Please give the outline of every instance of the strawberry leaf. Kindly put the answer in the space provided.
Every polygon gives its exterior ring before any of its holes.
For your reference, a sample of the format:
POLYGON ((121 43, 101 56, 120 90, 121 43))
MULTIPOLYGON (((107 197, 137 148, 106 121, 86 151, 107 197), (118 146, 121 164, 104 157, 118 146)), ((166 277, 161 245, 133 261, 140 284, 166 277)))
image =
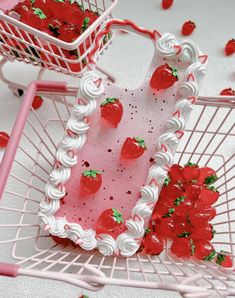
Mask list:
POLYGON ((195 247, 194 243, 192 239, 189 240, 189 241, 191 248, 191 255, 193 256, 195 253, 195 247))
POLYGON ((178 72, 176 68, 173 68, 172 71, 172 75, 178 79, 178 72))
POLYGON ((185 166, 194 167, 195 166, 199 166, 195 163, 189 162, 186 164, 185 165, 185 166))
POLYGON ((108 98, 103 102, 102 102, 100 106, 104 106, 108 104, 112 104, 116 102, 115 101, 118 99, 114 98, 108 98))
POLYGON ((205 182, 204 183, 208 185, 213 183, 218 179, 217 175, 214 174, 214 175, 209 176, 205 178, 205 182))
POLYGON ((30 0, 31 4, 34 4, 35 2, 35 0, 30 0))
POLYGON ((46 16, 41 9, 37 8, 32 8, 34 12, 35 16, 36 15, 41 19, 46 19, 47 17, 46 16))
POLYGON ((144 140, 139 137, 134 137, 134 138, 137 142, 140 147, 146 150, 147 148, 144 140))
POLYGON ((175 208, 170 208, 168 212, 168 213, 161 217, 164 218, 171 217, 174 212, 175 212, 175 208))
POLYGON ((146 228, 145 233, 144 237, 145 236, 151 232, 151 229, 147 228, 146 228))
POLYGON ((113 213, 113 217, 114 221, 118 223, 118 224, 123 223, 124 223, 124 220, 121 213, 115 208, 112 208, 113 213))
POLYGON ((97 174, 99 174, 100 176, 101 172, 100 171, 94 170, 88 170, 83 172, 83 176, 88 177, 96 178, 97 174))
POLYGON ((220 253, 218 255, 217 253, 217 258, 216 263, 220 265, 225 261, 225 255, 224 255, 220 253))
POLYGON ((89 17, 85 17, 83 21, 82 27, 81 30, 83 32, 89 27, 90 19, 89 17))
POLYGON ((207 189, 211 190, 211 191, 216 193, 217 192, 219 191, 213 186, 207 186, 207 189))
POLYGON ((192 234, 191 232, 187 232, 186 231, 182 232, 183 233, 176 235, 181 238, 186 238, 192 234))
POLYGON ((184 199, 187 197, 185 196, 181 196, 175 199, 177 200, 174 201, 174 205, 177 206, 179 206, 181 202, 184 202, 184 199))
POLYGON ((166 177, 163 184, 166 186, 168 186, 170 182, 171 181, 169 176, 167 176, 167 179, 166 177))
POLYGON ((211 261, 215 258, 216 254, 216 251, 212 251, 209 255, 204 258, 205 261, 211 261))
POLYGON ((213 239, 215 234, 216 234, 216 230, 212 227, 212 235, 213 239))
POLYGON ((195 179, 194 179, 192 180, 191 181, 191 182, 196 183, 199 181, 195 179))

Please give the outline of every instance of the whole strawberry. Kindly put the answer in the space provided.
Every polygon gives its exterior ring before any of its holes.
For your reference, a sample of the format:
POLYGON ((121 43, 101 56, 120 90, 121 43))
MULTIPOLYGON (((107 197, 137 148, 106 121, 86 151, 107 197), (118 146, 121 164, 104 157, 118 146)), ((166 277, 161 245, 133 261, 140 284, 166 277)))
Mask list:
POLYGON ((232 39, 228 41, 226 45, 224 50, 226 55, 229 56, 233 54, 234 52, 235 54, 235 39, 232 39))
POLYGON ((63 41, 68 42, 72 42, 79 37, 80 34, 76 26, 77 25, 69 24, 64 24, 58 31, 59 35, 60 34, 58 38, 63 41))
POLYGON ((195 181, 198 180, 200 173, 200 171, 198 165, 190 162, 188 162, 185 166, 183 170, 183 176, 186 182, 187 181, 193 181, 191 180, 195 181))
POLYGON ((117 127, 120 122, 122 118, 123 112, 123 107, 119 99, 113 98, 107 98, 101 105, 101 117, 108 121, 110 123, 115 127, 117 127))
POLYGON ((9 135, 5 132, 1 131, 0 134, 0 149, 2 148, 6 148, 7 145, 9 140, 9 135))
POLYGON ((97 223, 96 232, 98 234, 109 234, 114 237, 116 238, 120 233, 124 231, 125 228, 124 221, 122 214, 115 208, 111 208, 106 210, 100 215, 100 216, 97 223))
POLYGON ((177 69, 170 67, 167 63, 158 67, 154 72, 150 81, 150 86, 154 89, 165 89, 169 88, 174 85, 174 83, 178 81, 178 78, 177 69))
POLYGON ((225 88, 227 89, 223 89, 220 93, 220 95, 227 96, 235 96, 235 90, 234 90, 231 88, 225 88))
POLYGON ((162 7, 163 9, 167 9, 171 7, 173 3, 173 0, 162 0, 162 7))
POLYGON ((52 1, 48 0, 35 0, 31 1, 32 3, 32 7, 37 8, 39 8, 47 17, 51 17, 53 13, 53 12, 51 8, 50 3, 52 1))
POLYGON ((203 186, 200 193, 199 198, 205 205, 212 205, 217 201, 219 197, 219 193, 217 189, 213 186, 203 186))
POLYGON ((159 238, 157 234, 151 231, 146 230, 148 231, 143 239, 142 243, 144 247, 143 253, 144 252, 150 255, 158 255, 162 252, 164 247, 163 245, 163 241, 159 238))
POLYGON ((227 255, 222 251, 219 253, 217 253, 216 260, 216 262, 217 264, 223 266, 221 267, 230 268, 233 266, 233 262, 231 256, 227 255))
POLYGON ((125 141, 122 147, 121 152, 121 157, 124 159, 136 159, 143 155, 147 148, 145 143, 144 140, 138 137, 132 137, 134 138, 128 137, 125 141))
POLYGON ((200 172, 199 179, 198 178, 199 183, 206 184, 208 185, 213 183, 218 179, 216 174, 214 170, 212 168, 208 167, 203 167, 205 168, 200 168, 200 172))
POLYGON ((88 194, 93 194, 97 192, 98 191, 102 184, 102 179, 101 172, 94 170, 88 170, 83 172, 80 181, 80 186, 82 191, 88 194))
POLYGON ((187 36, 191 34, 193 34, 191 33, 195 30, 196 26, 195 23, 191 21, 188 21, 184 23, 181 30, 182 35, 187 36))

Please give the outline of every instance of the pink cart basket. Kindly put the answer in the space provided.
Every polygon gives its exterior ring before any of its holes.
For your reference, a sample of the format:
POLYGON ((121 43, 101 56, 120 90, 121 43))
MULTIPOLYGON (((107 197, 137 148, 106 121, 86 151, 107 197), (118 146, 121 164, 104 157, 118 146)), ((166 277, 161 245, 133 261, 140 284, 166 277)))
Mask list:
MULTIPOLYGON (((47 183, 49 174, 53 168, 57 147, 63 136, 66 123, 71 114, 72 106, 77 97, 78 89, 63 83, 36 81, 29 85, 13 129, 10 140, 2 161, 0 169, 0 250, 5 252, 5 256, 0 265, 0 275, 12 277, 23 276, 31 276, 65 282, 84 289, 95 291, 101 290, 105 285, 113 285, 144 288, 159 290, 176 291, 184 297, 229 297, 235 295, 235 278, 234 269, 225 269, 213 263, 203 261, 185 260, 172 257, 168 245, 160 256, 154 256, 138 254, 128 258, 116 256, 105 257, 96 251, 84 251, 71 245, 56 244, 41 226, 38 217, 39 205, 44 197, 45 184, 47 183), (44 96, 46 109, 35 110, 30 106, 35 95, 44 96)), ((201 97, 196 102, 194 115, 190 119, 187 125, 184 138, 177 150, 174 162, 184 164, 189 161, 197 163, 201 166, 211 166, 216 170, 219 178, 215 184, 220 192, 220 197, 215 206, 217 210, 217 215, 213 223, 216 233, 212 243, 217 251, 222 249, 232 257, 234 264, 235 258, 235 244, 234 240, 235 228, 235 210, 234 206, 235 198, 234 142, 235 136, 235 97, 201 97)), ((153 295, 157 297, 157 291, 153 295)))
MULTIPOLYGON (((23 23, 14 18, 14 16, 5 15, 4 11, 13 8, 20 0, 0 0, 0 54, 3 58, 0 62, 0 79, 7 84, 12 91, 14 95, 19 96, 23 95, 24 86, 6 78, 3 71, 4 65, 9 61, 18 61, 41 67, 37 78, 41 78, 45 70, 51 70, 76 77, 80 77, 83 71, 86 66, 87 56, 91 48, 93 40, 92 36, 95 36, 103 22, 112 17, 112 12, 119 0, 77 0, 78 4, 84 9, 89 9, 99 14, 98 18, 91 26, 72 43, 66 43, 54 37, 50 36, 23 23), (78 58, 73 60, 65 56, 65 51, 72 51, 77 53, 78 58)), ((103 40, 103 44, 101 48, 101 52, 108 47, 112 39, 112 35, 110 32, 103 40)), ((109 76, 106 72, 100 69, 105 74, 109 76)))

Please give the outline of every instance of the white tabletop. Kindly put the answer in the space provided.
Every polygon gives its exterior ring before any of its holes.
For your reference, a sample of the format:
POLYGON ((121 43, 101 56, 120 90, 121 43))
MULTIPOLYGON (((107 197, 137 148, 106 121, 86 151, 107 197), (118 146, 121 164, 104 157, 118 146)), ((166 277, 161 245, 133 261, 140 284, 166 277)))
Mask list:
MULTIPOLYGON (((225 56, 223 50, 224 46, 229 39, 235 38, 234 23, 235 0, 175 0, 172 8, 166 11, 162 10, 160 4, 161 0, 119 0, 119 4, 115 11, 115 16, 125 19, 129 19, 135 22, 139 25, 151 29, 155 28, 161 32, 171 32, 181 39, 180 32, 181 26, 186 20, 190 20, 194 21, 197 27, 195 31, 190 38, 194 39, 203 51, 209 55, 209 64, 207 74, 200 92, 201 95, 218 95, 221 90, 227 87, 233 87, 235 90, 235 54, 229 58, 225 56)), ((60 283, 30 278, 20 278, 16 279, 4 278, 0 278, 0 298, 10 297, 13 298, 19 297, 26 298, 31 297, 38 298, 42 298, 46 297, 51 298, 76 298, 85 293, 88 297, 110 298, 132 297, 141 298, 145 295, 149 297, 179 297, 179 295, 171 292, 167 292, 151 290, 132 289, 117 287, 106 287, 101 291, 97 293, 92 293, 88 291, 79 289, 72 286, 60 283)), ((119 83, 126 86, 133 87, 139 84, 143 78, 149 62, 150 62, 152 51, 151 45, 136 37, 130 37, 126 34, 116 38, 112 46, 100 60, 100 64, 117 77, 119 83)), ((21 99, 14 97, 6 85, 0 82, 0 129, 10 133, 21 99)), ((8 63, 6 70, 10 78, 14 77, 17 82, 22 82, 26 83, 35 78, 35 68, 19 63, 8 63)), ((45 77, 51 79, 59 79, 65 78, 53 73, 48 72, 45 77)), ((71 83, 77 84, 77 80, 66 77, 65 79, 71 83)), ((0 250, 0 260, 3 253, 0 250)))

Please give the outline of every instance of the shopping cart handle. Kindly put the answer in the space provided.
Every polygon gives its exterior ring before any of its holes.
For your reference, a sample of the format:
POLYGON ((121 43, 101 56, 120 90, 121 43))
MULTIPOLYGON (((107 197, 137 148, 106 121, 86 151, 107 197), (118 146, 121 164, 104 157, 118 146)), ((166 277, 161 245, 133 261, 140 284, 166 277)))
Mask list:
POLYGON ((0 276, 17 277, 18 275, 19 266, 17 265, 4 263, 0 263, 0 276))

